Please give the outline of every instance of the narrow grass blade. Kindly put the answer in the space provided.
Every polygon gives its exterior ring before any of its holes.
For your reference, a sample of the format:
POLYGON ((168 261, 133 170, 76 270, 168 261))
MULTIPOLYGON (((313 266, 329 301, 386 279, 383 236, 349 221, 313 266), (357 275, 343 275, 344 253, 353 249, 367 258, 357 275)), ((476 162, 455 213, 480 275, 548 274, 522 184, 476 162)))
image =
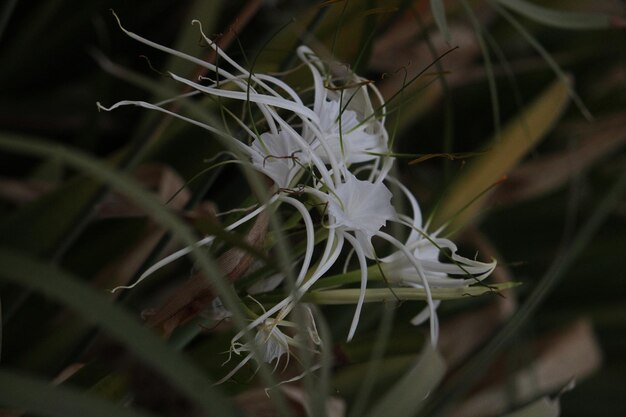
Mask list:
POLYGON ((484 155, 476 159, 470 166, 463 170, 457 181, 451 186, 434 214, 433 225, 435 229, 452 220, 452 231, 471 222, 478 214, 485 196, 481 194, 503 178, 542 139, 561 115, 568 101, 569 86, 559 80, 555 82, 549 87, 517 117, 506 125, 502 131, 500 138, 491 141, 491 146, 484 155))
POLYGON ((393 321, 397 307, 395 303, 390 303, 383 306, 383 313, 369 359, 367 370, 362 382, 350 413, 350 417, 357 417, 363 415, 367 407, 371 400, 378 374, 382 370, 383 360, 387 346, 392 339, 391 333, 393 328, 393 321))
POLYGON ((212 411, 219 410, 219 415, 232 415, 230 408, 211 383, 208 377, 195 369, 192 364, 185 360, 161 341, 154 333, 144 327, 132 316, 120 308, 110 303, 108 299, 81 283, 75 278, 56 268, 16 252, 0 249, 0 278, 18 285, 25 285, 54 299, 74 310, 84 319, 100 326, 108 333, 165 376, 187 396, 212 411))
POLYGON ((592 121, 593 117, 582 100, 570 84, 571 84, 568 76, 562 69, 558 63, 536 38, 536 37, 527 30, 508 11, 497 4, 493 3, 494 7, 501 16, 511 24, 518 32, 541 56, 561 81, 565 84, 569 86, 568 92, 571 98, 578 108, 581 113, 587 120, 592 121))
POLYGON ((446 367, 443 359, 439 353, 428 343, 415 365, 382 397, 366 416, 371 417, 388 416, 401 417, 405 417, 414 416, 422 407, 424 401, 429 395, 439 384, 446 372, 446 367))
POLYGON ((438 28, 448 43, 452 42, 451 41, 451 36, 448 27, 445 6, 442 0, 430 0, 431 11, 436 24, 438 28))
POLYGON ((497 0, 498 3, 507 8, 534 21, 545 25, 563 29, 583 30, 586 29, 604 29, 610 27, 610 16, 598 13, 582 13, 567 11, 557 10, 541 6, 525 0, 497 0))
POLYGON ((44 380, 5 370, 0 370, 0 403, 4 407, 10 407, 21 410, 14 415, 20 415, 24 412, 35 413, 40 416, 59 417, 109 417, 113 416, 120 417, 149 417, 153 414, 119 407, 98 397, 71 388, 55 386, 44 380))
POLYGON ((500 117, 500 105, 496 80, 495 76, 490 52, 485 41, 484 33, 485 31, 482 24, 474 12, 467 0, 462 0, 461 3, 465 12, 466 13, 474 31, 475 35, 483 56, 485 72, 488 84, 492 109, 492 114, 495 134, 494 134, 496 141, 500 135, 500 126, 501 122, 500 117))
MULTIPOLYGON (((198 27, 190 23, 195 19, 200 20, 207 33, 212 33, 221 30, 219 19, 221 10, 223 7, 223 2, 209 2, 200 0, 196 0, 191 5, 188 10, 184 19, 181 19, 181 29, 178 33, 178 37, 172 49, 194 56, 207 55, 207 48, 198 41, 199 37, 198 27)), ((169 57, 164 67, 170 72, 191 77, 193 76, 193 72, 199 70, 197 65, 181 59, 172 56, 169 57)))

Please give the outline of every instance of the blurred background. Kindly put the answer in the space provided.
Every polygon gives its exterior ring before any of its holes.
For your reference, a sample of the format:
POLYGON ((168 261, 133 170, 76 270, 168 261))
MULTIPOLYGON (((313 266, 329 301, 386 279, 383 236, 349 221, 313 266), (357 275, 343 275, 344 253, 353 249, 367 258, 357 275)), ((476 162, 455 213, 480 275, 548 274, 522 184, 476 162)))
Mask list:
MULTIPOLYGON (((626 168, 626 33, 623 27, 626 3, 616 0, 542 1, 540 7, 586 15, 588 19, 515 7, 517 1, 445 1, 445 26, 429 1, 154 1, 146 2, 53 0, 37 3, 7 0, 0 8, 0 138, 17 142, 34 138, 87 153, 139 181, 165 203, 181 186, 185 190, 167 204, 200 231, 206 230, 212 208, 228 209, 239 206, 250 193, 243 177, 235 167, 205 172, 221 145, 205 131, 136 107, 99 113, 96 102, 107 106, 124 99, 156 101, 185 92, 164 74, 169 71, 191 78, 202 74, 195 65, 156 51, 124 35, 110 11, 114 9, 124 27, 153 41, 210 61, 215 58, 190 22, 197 18, 231 57, 258 72, 280 72, 297 66, 293 51, 300 42, 310 44, 325 60, 333 57, 376 83, 386 99, 393 99, 388 124, 399 157, 398 174, 417 196, 425 215, 440 223, 456 213, 452 195, 481 196, 476 204, 457 219, 455 236, 466 256, 496 257, 500 265, 493 279, 523 283, 506 295, 455 301, 442 304, 442 352, 452 371, 425 410, 432 415, 477 416, 499 415, 546 394, 554 396, 574 380, 577 386, 561 395, 562 416, 626 416, 626 260, 626 195, 614 187, 626 168), (497 346, 490 343, 530 298, 532 305, 497 346)), ((70 272, 99 291, 129 282, 171 244, 166 230, 158 227, 128 201, 50 155, 47 159, 3 149, 0 153, 0 245, 70 272)), ((0 294, 2 306, 2 344, 0 367, 60 381, 123 404, 131 391, 137 403, 159 415, 176 415, 180 398, 165 399, 168 390, 152 382, 152 371, 138 366, 97 330, 53 300, 23 286, 3 281, 0 294), (111 369, 126 369, 120 380, 111 377, 111 369)), ((367 307, 359 337, 350 346, 337 342, 332 394, 353 406, 378 327, 385 306, 367 307)), ((383 387, 401 375, 404 364, 422 348, 422 333, 405 324, 411 313, 404 304, 396 309, 383 359, 388 361, 375 385, 383 387)), ((190 263, 155 277, 145 285, 114 300, 136 316, 157 305, 188 276, 190 263)), ((185 350, 216 379, 230 337, 208 334, 185 350)), ((345 332, 351 309, 328 308, 329 326, 335 336, 345 332)), ((304 71, 292 71, 284 77, 301 86, 307 86, 304 71)), ((247 387, 225 388, 241 395, 247 387)))

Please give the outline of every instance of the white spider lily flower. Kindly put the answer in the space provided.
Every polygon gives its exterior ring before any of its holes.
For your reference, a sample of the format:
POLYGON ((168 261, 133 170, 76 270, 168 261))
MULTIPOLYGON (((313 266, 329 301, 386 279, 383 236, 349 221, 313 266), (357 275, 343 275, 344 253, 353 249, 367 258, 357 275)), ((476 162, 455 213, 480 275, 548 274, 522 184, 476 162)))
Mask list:
MULTIPOLYGON (((450 240, 436 237, 438 232, 429 235, 422 224, 422 216, 418 202, 409 190, 395 178, 388 176, 386 180, 395 184, 409 201, 414 216, 398 215, 400 222, 411 228, 410 234, 404 245, 420 263, 426 280, 431 287, 454 287, 467 286, 481 281, 491 274, 498 263, 494 260, 488 263, 468 259, 457 254, 457 246, 450 240), (440 262, 440 257, 447 258, 448 262, 440 262), (444 250, 450 252, 445 254, 444 250)), ((398 251, 384 258, 380 259, 382 268, 388 281, 403 284, 415 284, 423 286, 422 279, 416 272, 412 264, 402 252, 398 251)))
POLYGON ((288 188, 293 180, 302 170, 304 164, 308 162, 308 155, 286 131, 283 130, 276 134, 269 132, 261 134, 259 138, 255 139, 251 145, 253 152, 251 152, 252 165, 258 170, 272 179, 279 188, 288 188))
MULTIPOLYGON (((357 256, 361 273, 361 291, 347 339, 349 341, 353 338, 360 318, 360 313, 364 300, 368 277, 366 258, 375 258, 374 250, 371 241, 372 237, 378 234, 387 221, 393 220, 397 217, 396 212, 391 203, 392 194, 381 181, 373 182, 358 179, 354 174, 348 171, 345 175, 345 180, 327 194, 315 189, 309 189, 309 192, 327 204, 328 223, 327 227, 332 231, 329 235, 336 234, 352 246, 357 256)), ((311 286, 312 278, 306 283, 311 286)))
POLYGON ((289 357, 289 342, 294 340, 285 334, 269 319, 264 325, 258 328, 253 342, 258 346, 262 346, 262 361, 269 364, 276 360, 276 367, 279 363, 281 358, 285 353, 289 357))
MULTIPOLYGON (((283 310, 276 318, 267 318, 255 328, 256 332, 252 342, 260 354, 260 361, 269 364, 274 363, 274 372, 278 367, 283 357, 287 356, 283 368, 288 366, 290 358, 293 354, 291 348, 307 348, 298 340, 303 337, 314 346, 321 346, 321 340, 319 336, 313 315, 310 309, 305 306, 306 317, 309 321, 305 324, 304 329, 293 322, 280 319, 288 314, 287 310, 283 310), (297 329, 297 334, 294 336, 290 336, 279 327, 297 329)), ((228 380, 234 375, 248 362, 253 358, 253 354, 254 348, 246 343, 240 343, 234 339, 231 346, 231 352, 239 356, 243 353, 247 353, 240 363, 224 377, 215 383, 218 385, 228 380)), ((316 348, 313 348, 313 352, 317 352, 316 348)))
MULTIPOLYGON (((368 124, 362 122, 355 111, 343 108, 338 100, 325 100, 320 109, 320 129, 323 136, 319 139, 326 142, 330 151, 346 164, 356 163, 369 161, 378 157, 375 153, 379 154, 387 151, 386 144, 387 139, 384 129, 372 132, 373 128, 368 124)), ((317 152, 325 162, 329 160, 323 148, 318 147, 317 152)))
MULTIPOLYGON (((191 22, 198 25, 202 37, 218 56, 234 68, 234 74, 223 68, 168 47, 155 43, 124 28, 116 15, 114 14, 120 28, 130 37, 148 46, 196 64, 206 69, 216 77, 207 85, 188 80, 173 73, 168 73, 172 79, 194 89, 196 92, 218 97, 235 100, 254 105, 261 113, 273 135, 287 135, 293 143, 286 144, 287 148, 310 149, 310 144, 293 127, 293 123, 289 123, 279 114, 278 110, 287 111, 289 116, 295 115, 309 134, 320 137, 319 116, 304 104, 294 89, 276 77, 264 74, 255 74, 248 71, 231 58, 203 33, 200 22, 196 21, 191 22)), ((251 158, 255 159, 254 149, 217 128, 177 114, 157 105, 140 101, 125 100, 109 107, 99 106, 99 108, 108 111, 120 106, 131 105, 140 106, 165 113, 199 126, 217 135, 226 139, 228 143, 251 158)), ((325 182, 339 181, 342 168, 335 157, 334 153, 330 151, 325 143, 320 143, 329 159, 325 162, 316 154, 310 153, 310 162, 314 165, 325 182), (334 176, 332 180, 325 164, 330 164, 334 176)), ((259 139, 258 135, 231 113, 236 123, 254 140, 259 139)), ((273 167, 270 171, 276 177, 284 168, 273 167)), ((288 176, 280 175, 273 180, 279 179, 281 186, 288 176)), ((261 153, 264 160, 270 154, 269 150, 261 153)), ((187 93, 175 99, 188 97, 187 93)))
MULTIPOLYGON (((278 303, 250 325, 248 330, 259 325, 266 319, 277 312, 282 310, 285 315, 294 307, 296 301, 321 277, 335 264, 343 246, 343 242, 347 241, 353 248, 357 256, 361 272, 361 291, 347 339, 349 341, 353 338, 358 324, 367 286, 367 263, 366 258, 375 259, 374 251, 371 240, 388 221, 396 219, 397 215, 391 203, 392 194, 381 181, 373 182, 358 179, 349 171, 345 175, 345 180, 328 193, 309 187, 304 190, 327 205, 329 235, 323 255, 315 271, 306 280, 303 267, 296 281, 296 292, 278 303)), ((233 340, 238 340, 243 336, 243 332, 239 332, 233 340)), ((307 244, 308 249, 313 245, 307 244)))
MULTIPOLYGON (((407 243, 407 247, 411 249, 414 256, 421 264, 428 283, 431 287, 464 287, 480 282, 492 273, 498 263, 494 260, 490 262, 482 262, 466 258, 457 254, 457 247, 454 243, 447 239, 426 236, 416 241, 407 243), (447 249, 448 253, 444 254, 447 249)), ((388 282, 403 284, 413 283, 421 285, 421 279, 416 274, 413 268, 406 258, 397 253, 382 259, 382 267, 388 282)))
POLYGON ((491 274, 496 265, 496 260, 486 263, 468 259, 457 254, 457 246, 449 240, 436 237, 437 232, 429 236, 424 230, 421 212, 418 202, 410 191, 395 178, 387 175, 386 180, 395 184, 409 201, 414 216, 398 215, 399 222, 410 228, 410 235, 405 243, 401 243, 394 238, 381 233, 377 234, 397 247, 398 251, 381 259, 381 267, 388 282, 398 285, 410 286, 416 288, 425 289, 427 296, 428 306, 410 321, 413 325, 419 325, 430 318, 431 332, 431 342, 436 345, 438 337, 438 320, 436 312, 441 300, 433 300, 430 287, 458 287, 467 286, 481 281, 491 274), (444 255, 452 262, 441 262, 439 258, 445 248, 451 253, 444 255))
POLYGON ((437 288, 464 287, 480 282, 491 274, 497 263, 494 259, 491 263, 480 262, 463 257, 456 253, 457 247, 450 240, 426 236, 416 241, 407 244, 408 253, 400 251, 382 259, 380 264, 387 281, 393 285, 407 286, 426 290, 428 297, 428 305, 410 321, 414 325, 420 325, 430 318, 431 324, 431 338, 434 345, 438 337, 438 321, 436 310, 441 302, 440 300, 433 300, 430 294, 430 288, 437 288), (441 252, 446 248, 451 252, 447 256, 451 262, 443 262, 439 260, 441 252))
MULTIPOLYGON (((484 263, 461 257, 452 241, 424 233, 419 205, 410 191, 388 174, 394 162, 389 155, 389 138, 385 126, 385 106, 383 98, 373 84, 349 71, 336 78, 321 59, 305 46, 297 48, 298 57, 309 69, 313 79, 313 103, 306 103, 293 88, 275 76, 251 73, 231 58, 203 33, 200 26, 201 36, 227 66, 220 67, 150 41, 122 28, 130 37, 159 50, 196 64, 208 70, 208 78, 189 80, 172 73, 171 78, 199 93, 240 103, 248 121, 241 119, 230 109, 223 108, 239 128, 235 137, 226 129, 179 115, 163 106, 168 103, 190 95, 186 94, 157 104, 126 100, 101 109, 108 110, 127 105, 139 106, 164 113, 201 127, 224 141, 245 164, 248 160, 253 167, 271 179, 279 190, 263 205, 226 228, 229 232, 260 214, 283 203, 298 212, 306 228, 306 249, 303 257, 293 263, 300 266, 293 292, 254 320, 233 338, 231 352, 237 355, 247 353, 240 364, 222 380, 228 379, 253 357, 252 351, 261 350, 259 361, 278 364, 296 341, 280 328, 296 326, 284 320, 307 291, 337 263, 346 242, 352 247, 358 260, 360 272, 360 293, 348 337, 351 341, 357 327, 366 291, 368 275, 368 259, 377 259, 372 243, 374 235, 391 244, 396 252, 380 260, 384 274, 393 284, 424 288, 429 306, 414 319, 414 323, 430 319, 432 344, 437 344, 438 326, 436 311, 439 301, 432 299, 431 287, 466 286, 483 279, 493 271, 496 262, 484 263), (313 186, 303 185, 300 189, 325 206, 328 234, 321 258, 313 260, 316 232, 308 207, 285 192, 303 177, 304 169, 311 174, 313 186), (412 217, 397 213, 391 203, 392 195, 385 182, 396 183, 412 206, 412 217), (411 228, 408 240, 402 242, 382 230, 389 220, 411 228), (246 331, 254 331, 254 348, 240 341, 246 331), (355 174, 363 169, 371 171, 367 180, 359 180, 355 174), (350 165, 365 162, 362 166, 351 172, 350 165), (447 256, 449 261, 439 261, 447 256)), ((158 269, 189 253, 192 247, 186 247, 170 255, 147 270, 130 288, 158 269)), ((311 324, 307 329, 309 339, 319 345, 319 338, 311 315, 311 324)), ((285 277, 278 275, 259 286, 261 290, 280 283, 285 277)), ((210 245, 215 237, 208 236, 197 242, 196 246, 210 245)))
POLYGON ((329 227, 345 232, 354 232, 360 247, 369 258, 374 258, 373 248, 371 244, 371 239, 388 221, 396 218, 396 213, 391 203, 392 194, 382 182, 374 183, 356 178, 352 173, 348 173, 345 182, 339 184, 333 192, 327 195, 329 227))
POLYGON ((331 78, 325 69, 321 60, 311 49, 305 46, 300 46, 297 51, 299 57, 308 66, 313 77, 315 92, 313 111, 319 118, 319 133, 309 132, 312 136, 307 138, 325 162, 329 162, 330 153, 345 164, 364 162, 379 158, 376 154, 388 152, 388 136, 384 124, 385 115, 384 101, 378 90, 365 79, 349 72, 348 85, 343 88, 335 88, 332 84, 328 84, 331 78), (381 104, 377 114, 373 107, 368 90, 368 86, 381 104))

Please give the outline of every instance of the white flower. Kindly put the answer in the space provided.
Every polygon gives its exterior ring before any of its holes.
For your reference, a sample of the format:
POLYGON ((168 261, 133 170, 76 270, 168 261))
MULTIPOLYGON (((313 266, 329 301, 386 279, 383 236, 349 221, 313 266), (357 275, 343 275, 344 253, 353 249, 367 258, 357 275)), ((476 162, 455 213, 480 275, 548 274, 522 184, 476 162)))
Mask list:
POLYGON ((300 46, 297 51, 299 57, 309 68, 313 77, 315 93, 313 111, 319 118, 318 125, 313 130, 307 129, 305 136, 320 157, 327 163, 332 163, 332 159, 342 161, 344 165, 374 160, 380 157, 375 153, 384 153, 388 151, 388 135, 384 126, 385 112, 384 101, 378 90, 367 80, 349 72, 343 86, 335 86, 322 61, 307 46, 300 46), (374 110, 368 89, 376 96, 379 102, 379 108, 374 110))
POLYGON ((328 195, 329 227, 338 229, 347 232, 353 232, 365 253, 370 259, 374 257, 371 239, 388 221, 396 218, 396 213, 391 203, 392 194, 382 182, 374 183, 358 179, 349 172, 344 183, 337 186, 333 193, 328 195))
MULTIPOLYGON (((488 263, 477 261, 463 257, 457 254, 457 248, 455 244, 447 239, 425 236, 413 242, 407 242, 407 246, 411 249, 414 256, 421 264, 426 278, 430 287, 462 287, 480 282, 492 273, 497 264, 495 260, 488 263), (446 248, 450 253, 443 254, 446 248)), ((416 274, 414 269, 404 256, 398 253, 382 260, 382 267, 386 277, 391 282, 402 284, 414 283, 421 286, 421 278, 416 274)))
POLYGON ((367 264, 366 257, 375 258, 373 247, 371 243, 372 236, 376 235, 385 224, 396 217, 396 213, 391 203, 392 194, 381 181, 373 182, 358 179, 355 175, 348 171, 344 175, 344 181, 333 188, 329 189, 327 193, 310 187, 305 190, 327 204, 328 226, 330 230, 327 244, 323 257, 316 270, 308 281, 297 289, 301 295, 334 264, 345 240, 352 246, 358 259, 361 273, 361 290, 355 313, 348 335, 348 342, 352 339, 356 330, 364 300, 367 283, 367 264))
MULTIPOLYGON (((198 121, 168 110, 164 105, 175 100, 187 98, 187 94, 155 104, 138 101, 121 101, 104 110, 130 105, 139 106, 168 114, 207 130, 244 163, 250 162, 254 168, 268 176, 279 189, 268 201, 226 228, 230 232, 266 210, 275 210, 279 203, 296 210, 306 226, 306 247, 303 258, 293 261, 301 268, 295 279, 294 291, 254 320, 233 338, 231 352, 237 355, 245 354, 242 361, 221 381, 228 379, 253 358, 253 351, 261 351, 258 361, 277 364, 286 356, 288 361, 297 336, 283 328, 297 327, 294 323, 284 320, 310 288, 335 265, 347 244, 354 249, 361 275, 360 292, 347 340, 352 338, 357 327, 366 292, 368 276, 368 259, 377 259, 371 240, 375 236, 391 244, 396 252, 380 260, 384 274, 392 284, 424 288, 429 306, 414 321, 430 320, 432 344, 437 344, 438 326, 436 311, 439 302, 432 297, 430 287, 465 286, 483 279, 493 271, 496 262, 484 263, 459 256, 454 242, 425 233, 418 202, 409 190, 388 174, 395 160, 389 154, 389 138, 385 126, 385 103, 380 93, 372 83, 347 70, 339 76, 306 46, 297 48, 297 55, 309 69, 313 79, 313 102, 307 104, 289 84, 271 75, 251 73, 231 58, 200 31, 203 38, 225 64, 220 67, 150 41, 121 28, 131 37, 147 45, 206 68, 208 77, 201 83, 170 73, 171 78, 199 93, 238 103, 249 113, 241 120, 230 107, 225 112, 243 135, 233 136, 228 129, 198 121), (301 193, 284 192, 302 178, 306 168, 314 185, 304 185, 300 190, 325 206, 328 234, 324 247, 317 252, 316 231, 308 207, 296 197, 301 193), (413 216, 397 213, 391 203, 392 195, 385 182, 395 183, 410 203, 413 216), (382 230, 390 220, 410 228, 409 238, 404 243, 382 230), (365 163, 355 171, 369 170, 368 180, 358 179, 350 169, 352 164, 365 163), (254 331, 255 335, 248 345, 240 341, 246 331, 254 331), (251 122, 268 130, 260 135, 251 122)), ((156 270, 190 252, 191 246, 175 252, 148 269, 133 286, 156 270)), ((312 316, 311 323, 298 331, 315 344, 320 343, 312 316)), ((257 287, 264 291, 283 280, 285 275, 281 272, 257 287)), ((214 238, 208 235, 195 245, 210 245, 214 238)), ((228 313, 215 305, 214 312, 224 316, 228 313)))
MULTIPOLYGON (((291 308, 284 309, 278 314, 277 318, 267 318, 257 325, 255 330, 256 332, 253 339, 254 347, 259 350, 261 355, 259 359, 263 362, 269 364, 274 363, 274 372, 278 367, 282 358, 286 356, 284 367, 286 367, 292 354, 291 347, 305 348, 298 339, 303 337, 315 346, 319 346, 321 343, 313 315, 310 309, 305 306, 306 317, 308 320, 303 329, 295 323, 290 321, 284 320, 281 318, 287 315, 291 308), (298 329, 296 335, 292 337, 283 332, 279 327, 298 329)), ((253 352, 254 348, 248 344, 238 342, 239 335, 233 339, 231 347, 231 352, 237 355, 247 352, 247 354, 237 366, 215 384, 220 384, 228 380, 234 375, 248 362, 253 358, 253 352)), ((318 352, 314 348, 313 352, 318 352)))
MULTIPOLYGON (((354 110, 342 109, 339 101, 326 99, 319 108, 320 126, 322 137, 319 139, 325 141, 330 151, 346 164, 365 162, 379 157, 373 153, 382 153, 387 152, 386 135, 381 134, 382 130, 374 131, 377 127, 375 123, 362 122, 354 110)), ((324 161, 329 161, 324 148, 318 147, 316 151, 324 161)))
POLYGON ((291 340, 293 344, 293 339, 283 333, 272 320, 268 320, 265 324, 259 327, 254 340, 256 345, 262 347, 262 360, 266 363, 272 363, 275 359, 277 367, 281 357, 285 354, 289 355, 289 345, 291 340))
POLYGON ((306 151, 304 151, 289 133, 283 130, 276 134, 269 132, 261 134, 259 138, 255 139, 251 145, 252 150, 251 157, 253 166, 258 170, 262 172, 272 179, 279 188, 288 188, 295 176, 302 170, 302 166, 308 161, 308 156, 306 151))

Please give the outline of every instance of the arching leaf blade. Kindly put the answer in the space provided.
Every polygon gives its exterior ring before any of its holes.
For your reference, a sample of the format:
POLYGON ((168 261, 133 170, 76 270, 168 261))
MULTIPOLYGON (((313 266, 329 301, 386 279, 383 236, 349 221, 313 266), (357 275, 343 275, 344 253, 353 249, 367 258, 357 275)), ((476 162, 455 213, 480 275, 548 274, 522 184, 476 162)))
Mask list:
POLYGON ((119 407, 94 395, 81 392, 75 389, 51 385, 48 381, 5 370, 0 370, 0 404, 28 412, 36 413, 41 416, 58 417, 78 416, 83 417, 149 417, 154 415, 145 412, 119 407))
POLYGON ((559 80, 551 85, 538 97, 518 116, 511 121, 503 128, 500 138, 495 138, 490 141, 490 146, 485 153, 464 169, 456 182, 452 184, 434 214, 433 225, 435 229, 450 221, 451 230, 455 230, 468 224, 478 216, 485 198, 485 191, 501 180, 543 138, 560 117, 569 99, 568 92, 570 87, 559 80))
POLYGON ((604 29, 610 27, 610 16, 598 13, 582 13, 569 11, 557 10, 541 6, 525 0, 497 0, 501 5, 525 17, 534 21, 545 25, 563 29, 580 30, 604 29))

